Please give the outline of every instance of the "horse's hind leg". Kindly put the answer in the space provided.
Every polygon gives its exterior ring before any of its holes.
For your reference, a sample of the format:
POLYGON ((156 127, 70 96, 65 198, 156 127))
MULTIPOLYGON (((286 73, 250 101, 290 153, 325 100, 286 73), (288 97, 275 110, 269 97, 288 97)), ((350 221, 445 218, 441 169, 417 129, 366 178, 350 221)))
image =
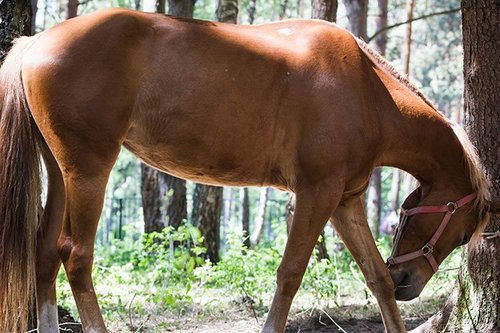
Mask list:
POLYGON ((42 155, 44 159, 48 176, 48 187, 47 200, 37 238, 36 281, 38 333, 52 333, 58 331, 58 316, 56 300, 56 292, 55 285, 57 274, 61 264, 57 248, 57 243, 61 230, 63 217, 65 197, 63 178, 59 168, 52 154, 46 145, 42 143, 42 155))
POLYGON ((353 256, 365 277, 366 283, 376 298, 382 313, 384 324, 388 333, 399 333, 406 332, 405 327, 395 300, 394 286, 388 270, 377 248, 366 219, 361 200, 358 197, 345 203, 337 208, 332 219, 334 227, 353 256))
POLYGON ((92 281, 92 271, 94 243, 97 227, 103 204, 105 189, 109 174, 119 152, 119 145, 112 150, 98 156, 94 151, 81 149, 80 156, 85 156, 76 164, 72 161, 73 165, 63 172, 66 194, 66 207, 64 217, 63 231, 58 243, 59 251, 79 312, 81 321, 85 332, 106 332, 106 330, 99 307, 92 281))

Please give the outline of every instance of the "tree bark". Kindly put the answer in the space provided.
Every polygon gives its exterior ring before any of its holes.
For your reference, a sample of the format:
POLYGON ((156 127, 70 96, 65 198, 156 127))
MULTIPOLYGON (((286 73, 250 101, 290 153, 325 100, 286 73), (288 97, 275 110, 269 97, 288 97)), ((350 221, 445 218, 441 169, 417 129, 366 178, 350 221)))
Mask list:
POLYGON ((250 248, 250 215, 249 213, 250 209, 248 191, 248 187, 247 189, 246 187, 242 189, 241 201, 242 199, 242 228, 244 239, 244 244, 246 248, 250 248))
POLYGON ((384 31, 378 35, 375 39, 375 46, 378 51, 381 55, 385 56, 386 52, 387 38, 387 33, 385 30, 387 26, 388 18, 387 20, 388 8, 388 0, 378 0, 378 14, 376 18, 376 31, 384 31))
POLYGON ((223 224, 225 229, 229 228, 230 223, 231 225, 231 221, 233 218, 233 188, 229 187, 224 190, 223 201, 224 199, 224 218, 222 221, 223 224))
POLYGON ((404 48, 402 53, 403 63, 403 71, 409 78, 410 70, 410 59, 411 55, 412 37, 412 23, 413 13, 415 2, 415 0, 407 0, 406 7, 406 13, 407 21, 409 22, 406 26, 405 35, 405 39, 404 48))
POLYGON ((367 24, 368 4, 368 0, 343 0, 344 4, 346 8, 347 15, 349 23, 349 29, 354 35, 359 37, 363 39, 363 40, 367 40, 367 24))
POLYGON ((193 16, 194 10, 195 0, 168 0, 169 7, 168 10, 168 14, 172 15, 185 17, 192 18, 193 16))
POLYGON ((248 12, 249 16, 249 24, 251 25, 253 24, 255 19, 256 5, 256 0, 249 0, 249 8, 248 12))
POLYGON ((263 187, 260 189, 260 193, 259 204, 257 214, 255 221, 255 225, 254 232, 252 236, 252 244, 255 246, 259 244, 261 239, 265 221, 265 215, 270 192, 270 187, 263 187))
POLYGON ((381 209, 382 205, 381 198, 381 168, 377 167, 373 172, 370 180, 367 198, 368 196, 366 211, 367 209, 367 216, 373 235, 375 239, 379 236, 380 225, 381 221, 381 209))
POLYGON ((336 22, 337 18, 338 0, 312 0, 311 7, 311 18, 316 19, 320 19, 332 22, 336 22))
POLYGON ((0 63, 2 62, 12 45, 12 41, 16 38, 25 35, 31 35, 32 33, 33 9, 31 0, 24 0, 20 1, 0 1, 0 63))
POLYGON ((207 251, 205 255, 207 259, 214 263, 219 262, 220 232, 220 219, 222 210, 223 198, 223 188, 220 187, 196 184, 193 196, 192 222, 194 226, 198 227, 204 238, 203 244, 207 251))
POLYGON ((297 0, 296 7, 296 12, 298 17, 304 17, 304 12, 305 10, 304 5, 304 1, 302 0, 297 0))
MULTIPOLYGON (((491 192, 493 199, 500 200, 500 102, 500 81, 498 75, 500 64, 500 41, 498 37, 498 29, 500 22, 500 3, 495 0, 465 0, 461 2, 462 13, 464 56, 465 96, 465 124, 471 138, 477 148, 487 176, 492 185, 491 192)), ((471 332, 492 333, 500 331, 500 237, 481 237, 477 243, 468 246, 455 290, 443 309, 418 329, 418 332, 471 332)), ((484 231, 493 233, 500 230, 500 217, 494 215, 484 231)))
POLYGON ((171 226, 177 228, 181 225, 182 221, 187 219, 187 213, 186 190, 185 181, 161 172, 146 165, 142 164, 141 169, 142 176, 141 183, 141 189, 145 227, 145 232, 147 233, 160 231, 167 226, 171 226))
POLYGON ((219 0, 216 13, 218 21, 221 22, 232 23, 236 24, 237 22, 237 18, 239 10, 238 9, 238 0, 219 0))
POLYGON ((279 19, 282 20, 286 17, 286 13, 288 6, 288 0, 281 0, 280 6, 280 10, 279 19))
POLYGON ((141 8, 141 0, 134 0, 134 6, 135 10, 140 10, 141 8))
POLYGON ((164 0, 157 0, 156 3, 156 12, 159 13, 165 13, 166 11, 166 1, 164 0))
POLYGON ((66 18, 69 19, 73 18, 77 16, 78 16, 78 8, 80 4, 79 0, 68 0, 67 5, 67 14, 66 18))
POLYGON ((312 0, 311 5, 311 18, 316 19, 320 19, 332 22, 337 22, 337 18, 338 0, 312 0))

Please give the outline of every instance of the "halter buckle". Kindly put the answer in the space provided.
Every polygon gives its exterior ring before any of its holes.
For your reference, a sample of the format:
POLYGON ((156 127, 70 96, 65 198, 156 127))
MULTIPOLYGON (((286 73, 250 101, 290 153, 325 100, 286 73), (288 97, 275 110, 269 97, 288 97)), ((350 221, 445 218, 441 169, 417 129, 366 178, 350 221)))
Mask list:
POLYGON ((391 257, 387 258, 386 263, 387 268, 391 268, 389 267, 394 266, 394 259, 391 255, 391 257))
POLYGON ((421 249, 424 256, 427 256, 433 253, 433 246, 431 244, 427 244, 425 245, 424 245, 422 249, 421 249))
POLYGON ((454 214, 458 208, 458 206, 456 202, 450 202, 446 204, 448 211, 450 214, 454 214))

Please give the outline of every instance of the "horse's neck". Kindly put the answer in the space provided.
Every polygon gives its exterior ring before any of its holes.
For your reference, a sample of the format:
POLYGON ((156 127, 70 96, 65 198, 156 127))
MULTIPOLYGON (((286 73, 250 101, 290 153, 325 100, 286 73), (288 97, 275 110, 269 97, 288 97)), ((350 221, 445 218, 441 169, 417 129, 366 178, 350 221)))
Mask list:
POLYGON ((413 92, 402 86, 397 82, 387 82, 387 78, 383 80, 392 98, 392 112, 385 112, 385 121, 384 146, 379 163, 385 165, 396 167, 409 172, 421 181, 433 184, 451 184, 457 179, 461 179, 466 171, 463 161, 463 149, 449 122, 440 114, 413 92))

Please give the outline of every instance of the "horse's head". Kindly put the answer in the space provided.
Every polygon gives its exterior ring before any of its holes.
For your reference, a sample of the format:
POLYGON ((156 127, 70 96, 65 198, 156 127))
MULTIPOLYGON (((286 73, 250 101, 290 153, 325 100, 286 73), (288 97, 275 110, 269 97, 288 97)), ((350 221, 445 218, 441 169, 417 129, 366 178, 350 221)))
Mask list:
POLYGON ((407 197, 402 206, 400 221, 395 233, 392 255, 387 262, 395 287, 396 300, 409 300, 418 296, 427 282, 437 270, 440 263, 456 248, 469 242, 475 232, 482 228, 486 213, 479 206, 475 205, 476 193, 458 197, 443 198, 440 202, 434 198, 433 203, 428 203, 435 195, 428 194, 419 187, 407 197))

